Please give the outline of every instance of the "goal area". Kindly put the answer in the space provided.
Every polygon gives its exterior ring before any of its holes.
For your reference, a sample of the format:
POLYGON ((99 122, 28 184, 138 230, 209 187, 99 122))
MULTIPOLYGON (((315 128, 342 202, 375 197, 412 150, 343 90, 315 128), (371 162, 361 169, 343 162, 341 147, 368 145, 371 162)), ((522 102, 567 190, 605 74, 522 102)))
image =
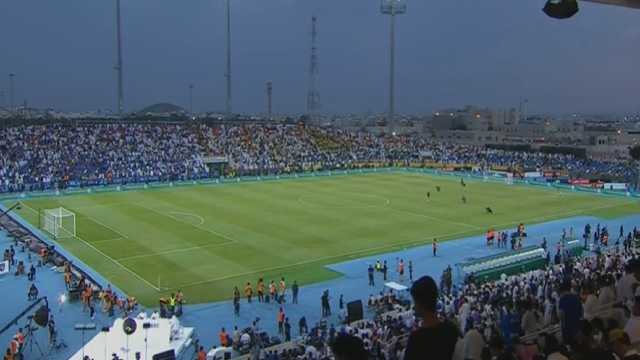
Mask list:
POLYGON ((42 218, 43 230, 44 230, 55 238, 68 238, 76 236, 76 214, 62 207, 51 209, 44 209, 42 213, 42 218))

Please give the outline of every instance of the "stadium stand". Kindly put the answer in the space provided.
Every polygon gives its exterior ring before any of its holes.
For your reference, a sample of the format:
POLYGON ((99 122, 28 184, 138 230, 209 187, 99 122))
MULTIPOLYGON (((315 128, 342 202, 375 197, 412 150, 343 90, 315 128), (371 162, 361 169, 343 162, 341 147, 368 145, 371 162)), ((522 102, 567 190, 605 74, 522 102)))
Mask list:
MULTIPOLYGON (((563 169, 575 176, 602 174, 629 181, 635 176, 633 169, 622 162, 585 160, 566 155, 501 151, 468 146, 436 144, 411 136, 379 136, 330 128, 319 128, 300 125, 247 125, 243 126, 106 124, 86 126, 53 125, 4 128, 0 132, 0 192, 16 192, 135 182, 185 180, 204 178, 211 175, 202 160, 203 155, 227 157, 230 166, 227 175, 270 174, 400 163, 479 164, 517 169, 554 168, 563 169)), ((457 327, 459 335, 453 359, 524 359, 637 359, 640 336, 640 263, 634 241, 640 234, 635 228, 625 239, 623 246, 611 243, 584 253, 566 251, 532 270, 484 278, 444 287, 439 296, 437 307, 440 319, 457 327)), ((333 359, 331 345, 337 337, 351 335, 360 338, 371 359, 402 359, 411 333, 420 326, 411 301, 392 292, 385 292, 364 302, 375 317, 352 323, 336 325, 321 321, 307 329, 300 329, 300 336, 287 342, 260 329, 256 325, 228 333, 224 348, 208 347, 209 358, 224 357, 230 347, 235 355, 256 356, 261 359, 333 359)), ((4 260, 12 262, 37 257, 39 266, 54 266, 62 274, 69 293, 78 295, 88 313, 93 313, 94 302, 102 304, 98 312, 111 316, 136 310, 136 301, 100 284, 56 249, 41 241, 33 233, 7 217, 1 217, 3 237, 22 253, 15 257, 8 248, 4 260)), ((21 345, 14 346, 13 342, 7 345, 6 359, 16 359, 21 345)), ((26 269, 16 277, 28 276, 26 269)))
POLYGON ((374 135, 362 132, 351 132, 336 128, 324 128, 299 125, 188 125, 162 124, 116 124, 62 125, 58 124, 0 128, 0 192, 16 192, 65 188, 75 186, 83 186, 158 181, 192 180, 212 176, 202 159, 207 156, 223 156, 230 162, 225 175, 231 176, 275 174, 360 167, 418 164, 424 166, 431 164, 448 165, 483 164, 486 168, 497 167, 508 169, 561 169, 576 177, 600 176, 625 182, 634 179, 634 170, 624 161, 601 161, 581 159, 568 155, 504 151, 471 146, 433 143, 416 136, 374 135))

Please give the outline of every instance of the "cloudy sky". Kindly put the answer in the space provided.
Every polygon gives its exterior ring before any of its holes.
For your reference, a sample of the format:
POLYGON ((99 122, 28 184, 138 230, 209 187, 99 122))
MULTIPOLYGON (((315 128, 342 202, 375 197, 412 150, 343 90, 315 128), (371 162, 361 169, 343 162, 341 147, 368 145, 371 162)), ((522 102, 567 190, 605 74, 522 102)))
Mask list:
MULTIPOLYGON (((542 0, 408 0, 408 13, 397 19, 397 110, 406 113, 423 113, 440 108, 470 104, 497 107, 516 107, 520 98, 528 98, 532 112, 619 112, 640 111, 640 11, 636 10, 583 3, 579 15, 565 22, 548 18, 541 12, 542 0)), ((274 112, 298 113, 305 110, 311 15, 318 16, 321 103, 325 112, 380 112, 386 110, 389 18, 379 14, 379 0, 232 0, 233 55, 233 111, 258 112, 265 110, 265 81, 274 81, 274 112)), ((0 2, 0 37, 3 50, 0 59, 0 87, 6 94, 0 101, 7 102, 8 72, 16 73, 16 99, 37 107, 53 107, 70 111, 115 108, 115 71, 114 2, 109 0, 96 1, 76 0, 52 1, 7 0, 0 2)), ((199 111, 224 108, 224 17, 223 0, 122 0, 125 84, 125 107, 129 112, 159 101, 188 106, 188 84, 195 85, 194 108, 199 111)))

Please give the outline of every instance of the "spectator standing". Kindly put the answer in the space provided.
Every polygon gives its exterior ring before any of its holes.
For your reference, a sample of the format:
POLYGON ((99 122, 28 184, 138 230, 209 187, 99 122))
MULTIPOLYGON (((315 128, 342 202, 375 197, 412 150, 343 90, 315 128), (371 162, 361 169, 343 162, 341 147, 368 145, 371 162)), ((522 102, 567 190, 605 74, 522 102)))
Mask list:
POLYGON ((298 326, 299 324, 299 335, 305 335, 308 330, 306 319, 306 317, 302 316, 299 321, 298 326))
POLYGON ((579 296, 571 291, 571 284, 566 281, 560 286, 560 296, 558 302, 558 307, 560 318, 562 334, 562 338, 566 343, 571 344, 575 338, 580 328, 580 322, 583 317, 583 308, 579 296))
POLYGON ((250 282, 247 282, 247 283, 245 286, 244 292, 247 299, 247 303, 251 303, 252 301, 253 290, 250 282))
POLYGON ((298 299, 299 287, 296 280, 295 279, 292 285, 292 302, 293 304, 297 304, 298 303, 298 299))
POLYGON ((631 317, 627 322, 624 328, 625 333, 627 334, 631 342, 635 344, 640 341, 640 299, 636 299, 632 309, 631 317))
POLYGON ((285 341, 291 341, 291 326, 288 317, 286 317, 284 323, 284 331, 285 341))
POLYGON ((374 269, 372 265, 369 265, 367 272, 368 272, 368 285, 371 286, 375 286, 374 275, 374 269))
POLYGON ((413 265, 412 260, 409 260, 408 268, 409 274, 409 279, 412 283, 413 279, 413 265))
POLYGON ((283 307, 280 307, 277 315, 278 331, 280 335, 284 335, 284 329, 285 313, 283 307))
POLYGON ((424 276, 413 283, 410 291, 414 302, 415 311, 416 317, 420 318, 421 324, 419 328, 411 333, 407 345, 404 358, 406 360, 423 360, 428 353, 428 360, 451 360, 453 356, 458 337, 458 333, 453 325, 441 321, 436 314, 436 307, 438 296, 438 290, 435 282, 430 276, 424 276))

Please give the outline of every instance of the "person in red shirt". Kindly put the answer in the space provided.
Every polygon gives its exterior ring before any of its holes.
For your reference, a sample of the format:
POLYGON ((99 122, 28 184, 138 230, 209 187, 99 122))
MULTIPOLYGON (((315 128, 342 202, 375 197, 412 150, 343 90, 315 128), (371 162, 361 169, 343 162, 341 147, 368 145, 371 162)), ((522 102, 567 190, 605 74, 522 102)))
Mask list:
POLYGON ((285 315, 284 311, 282 307, 280 307, 277 317, 278 326, 278 330, 281 335, 283 334, 284 330, 284 325, 285 315))
POLYGON ((197 360, 206 360, 206 355, 207 355, 203 347, 201 345, 200 347, 197 356, 197 360))
POLYGON ((227 347, 228 345, 228 337, 224 327, 223 327, 219 333, 219 335, 220 345, 223 347, 227 347))

